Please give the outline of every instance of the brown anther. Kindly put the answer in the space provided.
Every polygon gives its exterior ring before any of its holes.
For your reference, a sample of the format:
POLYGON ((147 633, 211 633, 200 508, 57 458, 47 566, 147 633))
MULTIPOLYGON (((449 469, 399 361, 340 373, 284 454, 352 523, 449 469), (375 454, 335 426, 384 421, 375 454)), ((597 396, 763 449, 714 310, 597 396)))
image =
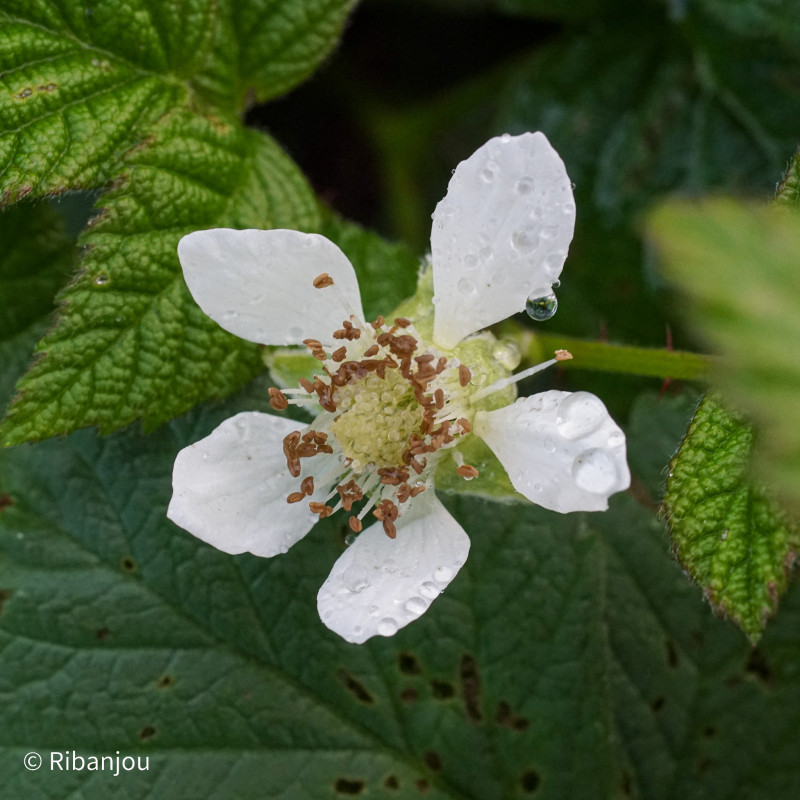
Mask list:
POLYGON ((298 477, 301 470, 299 459, 296 453, 296 448, 300 441, 300 435, 299 431, 293 431, 284 438, 283 443, 283 451, 287 461, 287 467, 292 477, 298 477))
POLYGON ((330 276, 328 273, 322 273, 313 279, 313 286, 318 289, 326 288, 334 284, 334 280, 330 276))
POLYGON ((427 487, 424 485, 420 486, 417 486, 411 489, 410 495, 412 498, 417 496, 426 490, 427 487))
POLYGON ((395 467, 388 467, 386 468, 382 468, 377 471, 382 484, 397 486, 408 480, 409 474, 406 469, 395 467))
POLYGON ((343 346, 333 351, 331 355, 331 359, 335 362, 340 362, 344 360, 347 354, 347 347, 343 346))
POLYGON ((377 354, 380 349, 380 345, 374 344, 368 348, 364 353, 364 357, 368 358, 373 356, 377 354))
POLYGON ((447 365, 447 359, 445 356, 441 356, 438 361, 436 367, 436 373, 439 374, 445 370, 447 365))
POLYGON ((462 387, 466 387, 472 378, 472 374, 468 367, 464 364, 460 364, 458 370, 459 378, 459 382, 462 387))
POLYGON ((475 467, 470 465, 465 464, 458 467, 456 471, 459 476, 466 479, 473 479, 479 475, 479 471, 475 467))
POLYGON ((419 364, 425 364, 431 362, 435 359, 435 355, 428 353, 418 356, 413 359, 419 364))
POLYGON ((373 329, 377 330, 383 327, 385 320, 383 316, 379 315, 375 321, 371 323, 373 329))
POLYGON ((462 417, 457 420, 457 424, 460 426, 463 433, 466 434, 470 433, 472 429, 470 423, 467 419, 462 417))
POLYGON ((309 350, 317 350, 322 348, 322 345, 320 341, 312 338, 308 338, 301 341, 309 350))
POLYGON ((396 492, 396 496, 399 502, 404 503, 408 500, 411 495, 411 488, 408 483, 402 483, 398 488, 396 492))
POLYGON ((440 410, 444 407, 445 402, 444 393, 441 388, 437 388, 434 394, 434 401, 437 409, 440 410))
POLYGON ((310 394, 314 392, 314 387, 311 381, 304 377, 300 377, 298 382, 303 389, 310 394))
POLYGON ((344 338, 348 340, 354 340, 360 338, 361 330, 348 321, 343 321, 343 328, 345 332, 344 338))
POLYGON ((313 476, 307 476, 301 483, 301 489, 303 493, 307 496, 311 496, 314 491, 314 481, 313 476))
POLYGON ((351 530, 356 533, 360 533, 363 527, 362 522, 355 516, 351 516, 348 523, 351 530))
POLYGON ((408 334, 402 334, 398 336, 392 336, 388 342, 388 346, 391 352, 400 358, 411 357, 416 350, 418 343, 417 339, 408 334))
POLYGON ((312 431, 313 435, 313 439, 316 444, 319 445, 325 444, 329 436, 324 432, 312 431))
POLYGON ((269 387, 268 392, 270 399, 269 403, 272 408, 279 411, 285 410, 289 404, 285 395, 278 389, 274 387, 269 387))
POLYGON ((287 502, 291 504, 299 502, 303 500, 306 495, 302 492, 294 492, 289 494, 287 498, 287 502))
POLYGON ((411 325, 411 321, 406 318, 401 317, 394 320, 395 324, 396 325, 402 328, 406 328, 411 325))
POLYGON ((373 511, 374 516, 383 523, 384 531, 389 538, 394 539, 396 535, 396 529, 393 522, 399 517, 399 510, 395 504, 390 500, 384 498, 373 511))
POLYGON ((332 507, 320 502, 310 502, 309 507, 312 513, 320 515, 319 516, 321 520, 329 516, 334 512, 332 507))
POLYGON ((426 462, 424 458, 421 462, 415 458, 413 456, 409 461, 409 465, 418 475, 422 473, 424 469, 426 462))
POLYGON ((555 350, 554 356, 556 361, 572 360, 573 356, 568 350, 563 349, 555 350))

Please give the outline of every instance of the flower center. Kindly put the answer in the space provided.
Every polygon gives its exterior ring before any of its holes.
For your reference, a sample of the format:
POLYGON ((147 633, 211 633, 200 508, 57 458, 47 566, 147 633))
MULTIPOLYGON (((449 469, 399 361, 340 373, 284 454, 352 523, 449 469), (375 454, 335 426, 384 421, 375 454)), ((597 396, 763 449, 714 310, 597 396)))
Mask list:
POLYGON ((408 447, 409 437, 414 433, 419 433, 423 418, 423 407, 418 403, 408 382, 397 370, 387 370, 383 379, 373 374, 336 389, 333 399, 338 410, 342 412, 332 422, 331 429, 346 458, 351 460, 351 467, 354 473, 360 474, 368 463, 381 467, 403 467, 403 453, 408 447))

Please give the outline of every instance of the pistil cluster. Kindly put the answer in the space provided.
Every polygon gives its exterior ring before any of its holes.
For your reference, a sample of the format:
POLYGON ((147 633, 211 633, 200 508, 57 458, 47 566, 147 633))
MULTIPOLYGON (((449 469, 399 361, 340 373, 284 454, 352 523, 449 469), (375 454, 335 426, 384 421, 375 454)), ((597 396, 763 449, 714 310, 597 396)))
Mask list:
MULTIPOLYGON (((329 352, 318 339, 303 340, 310 353, 321 362, 321 372, 311 380, 302 378, 297 389, 269 389, 271 407, 281 411, 292 405, 323 409, 305 431, 295 431, 284 438, 283 449, 290 474, 298 479, 303 471, 302 460, 325 455, 314 475, 305 474, 298 490, 287 496, 288 503, 307 501, 316 486, 334 486, 323 502, 308 500, 310 510, 323 519, 341 508, 352 513, 356 503, 364 503, 359 512, 350 514, 349 526, 356 534, 362 530, 364 516, 370 511, 381 522, 388 537, 395 538, 397 521, 405 504, 429 488, 439 455, 472 430, 466 396, 473 375, 467 366, 421 341, 409 319, 398 317, 390 324, 382 317, 367 325, 352 314, 332 336, 343 344, 329 352)), ((334 280, 324 272, 313 280, 314 289, 335 291, 334 280)), ((478 476, 478 470, 458 459, 458 475, 468 480, 478 476)))

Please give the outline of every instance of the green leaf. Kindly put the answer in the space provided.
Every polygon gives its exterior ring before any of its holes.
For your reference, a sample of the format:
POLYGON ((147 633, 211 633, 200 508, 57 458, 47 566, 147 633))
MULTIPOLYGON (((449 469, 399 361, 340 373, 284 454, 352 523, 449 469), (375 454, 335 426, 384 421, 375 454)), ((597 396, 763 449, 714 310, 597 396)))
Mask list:
POLYGON ((7 0, 0 11, 0 72, 3 90, 0 94, 0 174, 2 203, 30 194, 39 195, 75 188, 95 188, 116 178, 124 152, 147 136, 152 125, 171 107, 188 102, 186 80, 206 57, 214 24, 214 0, 188 0, 182 4, 162 3, 155 8, 145 0, 99 0, 90 5, 73 0, 59 4, 50 0, 7 0))
POLYGON ((25 204, 0 212, 0 242, 4 243, 0 251, 0 382, 0 410, 4 410, 17 380, 27 366, 33 346, 45 331, 48 319, 53 309, 52 297, 73 267, 73 240, 65 234, 63 222, 47 204, 32 206, 25 204))
POLYGON ((270 560, 220 554, 171 525, 164 516, 174 455, 232 412, 264 406, 264 385, 259 383, 225 406, 180 419, 148 438, 130 430, 102 440, 91 432, 0 453, 0 598, 0 688, 0 765, 9 797, 189 797, 346 797, 357 791, 378 797, 586 799, 636 796, 656 800, 772 800, 797 794, 796 731, 800 721, 797 671, 800 592, 788 593, 782 615, 755 652, 702 605, 668 556, 661 526, 628 496, 616 497, 607 514, 558 516, 536 508, 462 499, 449 505, 472 537, 472 552, 461 573, 423 618, 391 638, 351 647, 326 631, 316 616, 315 593, 342 548, 342 523, 327 519, 286 555, 270 560), (149 772, 25 771, 24 753, 53 751, 150 757, 149 772))
POLYGON ((792 208, 796 208, 800 207, 800 151, 798 151, 793 158, 778 188, 776 195, 776 201, 778 204, 792 208))
POLYGON ((789 210, 754 206, 723 198, 699 203, 673 202, 659 209, 651 219, 650 228, 663 258, 665 272, 687 296, 689 319, 702 336, 723 355, 712 375, 725 397, 752 416, 760 432, 756 454, 757 463, 766 482, 797 508, 800 504, 800 430, 794 421, 800 418, 800 369, 795 344, 800 338, 800 218, 789 210))
POLYGON ((792 550, 790 524, 761 489, 751 485, 748 472, 753 436, 752 429, 740 418, 728 412, 708 394, 701 403, 677 454, 671 462, 664 505, 677 556, 689 573, 705 591, 715 610, 732 618, 754 643, 759 639, 768 619, 777 610, 778 600, 787 588, 790 569, 796 555, 792 550))
POLYGON ((244 384, 263 368, 256 346, 227 334, 199 310, 186 289, 176 253, 178 239, 192 230, 210 227, 316 227, 318 218, 314 196, 295 166, 269 137, 223 121, 212 122, 178 111, 161 121, 147 146, 133 150, 126 161, 127 178, 101 198, 101 210, 80 242, 88 249, 79 276, 62 292, 58 323, 39 345, 41 356, 19 385, 19 392, 0 431, 6 444, 47 437, 94 424, 107 432, 141 417, 148 430, 186 410, 203 398, 224 396, 244 384))

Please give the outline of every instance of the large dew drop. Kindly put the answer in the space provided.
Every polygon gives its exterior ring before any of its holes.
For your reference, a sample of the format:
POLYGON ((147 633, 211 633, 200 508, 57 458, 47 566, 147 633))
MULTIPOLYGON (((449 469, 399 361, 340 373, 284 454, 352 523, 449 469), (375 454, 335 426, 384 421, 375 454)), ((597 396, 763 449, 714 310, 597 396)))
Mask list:
POLYGON ((398 631, 398 624, 394 619, 387 617, 380 621, 377 628, 379 634, 383 636, 392 636, 398 631))
POLYGON ((590 434, 599 428, 607 418, 607 414, 604 404, 595 396, 586 392, 575 392, 562 401, 558 410, 558 431, 564 437, 571 440, 581 438, 590 434))
POLYGON ((558 302, 555 294, 551 293, 546 295, 531 294, 526 301, 526 312, 530 318, 536 321, 544 321, 554 316, 558 307, 558 302))
POLYGON ((595 494, 608 494, 617 483, 618 476, 616 466, 610 456, 601 449, 591 449, 581 454, 575 459, 572 470, 574 479, 577 486, 585 491, 595 494))
POLYGON ((369 577, 366 569, 358 565, 354 565, 346 569, 342 576, 343 583, 350 592, 357 593, 363 591, 369 584, 369 577))

